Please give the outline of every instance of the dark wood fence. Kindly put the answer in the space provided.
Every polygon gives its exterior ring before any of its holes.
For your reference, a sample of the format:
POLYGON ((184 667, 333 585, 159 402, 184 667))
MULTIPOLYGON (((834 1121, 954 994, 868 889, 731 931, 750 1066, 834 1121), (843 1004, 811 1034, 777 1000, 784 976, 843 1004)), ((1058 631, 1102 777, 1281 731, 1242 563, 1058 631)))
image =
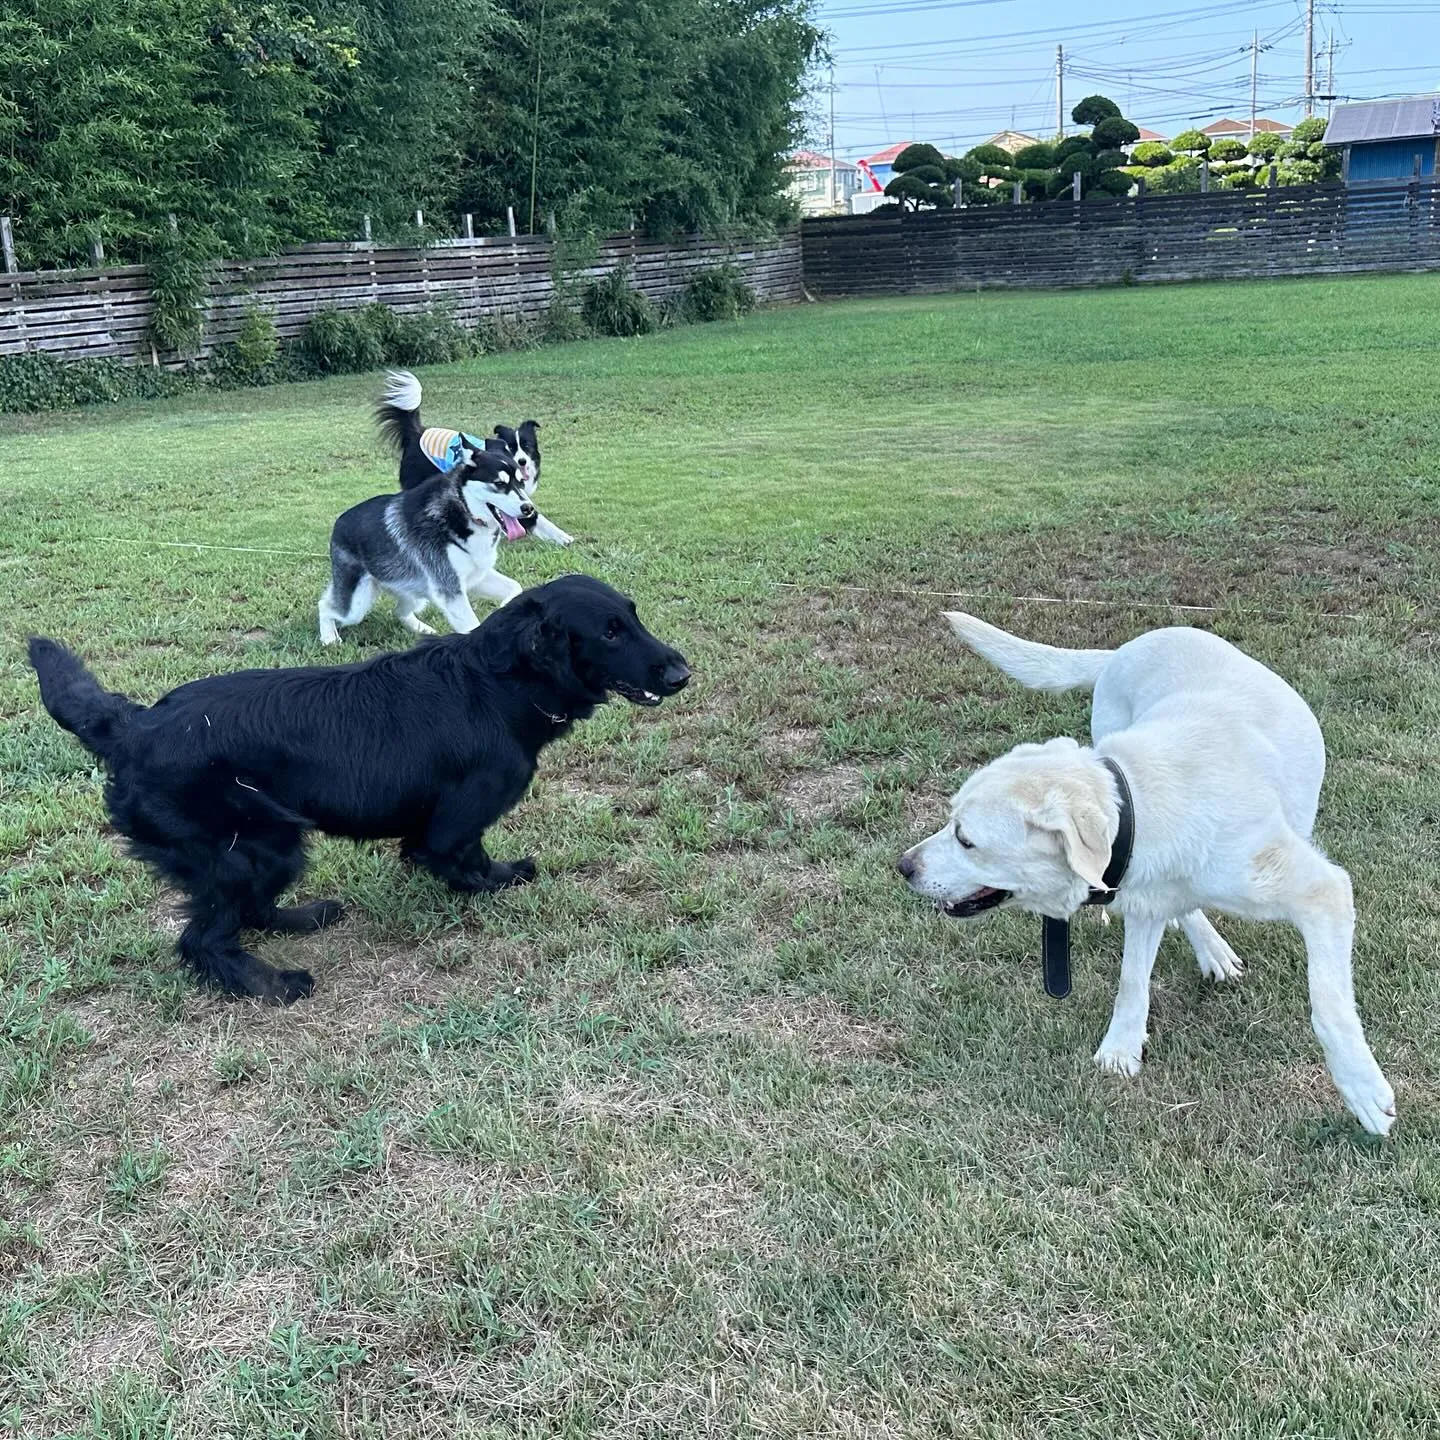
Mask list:
MULTIPOLYGON (((533 318, 544 312, 556 294, 553 245, 546 237, 486 238, 443 242, 426 248, 391 248, 368 243, 308 245, 272 258, 220 263, 209 280, 203 353, 234 338, 247 310, 258 308, 271 315, 280 336, 295 336, 315 310, 328 307, 346 309, 379 302, 406 313, 444 304, 465 324, 496 315, 533 318)), ((147 271, 138 265, 91 270, 0 273, 0 355, 43 349, 64 357, 110 356, 156 363, 174 358, 155 353, 149 336, 150 300, 147 271)), ((567 274, 567 281, 580 283, 628 264, 634 285, 655 300, 677 292, 695 270, 724 262, 736 264, 763 301, 795 300, 801 296, 799 233, 791 232, 771 240, 729 241, 699 237, 654 244, 630 232, 604 240, 592 266, 567 274)))
POLYGON ((1209 193, 1079 202, 1065 201, 903 214, 892 211, 803 221, 801 229, 805 286, 812 295, 832 297, 931 292, 990 286, 1066 286, 1112 283, 1128 279, 1143 282, 1380 270, 1440 269, 1440 182, 1429 176, 1417 182, 1346 187, 1335 185, 1213 191, 1209 193))

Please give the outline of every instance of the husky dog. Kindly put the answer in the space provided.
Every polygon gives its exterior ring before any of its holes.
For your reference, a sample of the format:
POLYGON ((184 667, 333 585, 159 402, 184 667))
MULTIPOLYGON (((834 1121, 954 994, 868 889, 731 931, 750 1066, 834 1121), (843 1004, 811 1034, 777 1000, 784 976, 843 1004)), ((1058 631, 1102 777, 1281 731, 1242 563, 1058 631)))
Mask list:
POLYGON ((332 578, 319 603, 320 640, 327 647, 339 641, 339 627, 357 624, 371 610, 380 589, 396 596, 398 619, 417 636, 437 633, 418 617, 427 605, 434 603, 457 633, 468 633, 480 624, 469 598, 474 593, 504 605, 522 592, 522 586, 493 568, 500 541, 521 539, 537 524, 537 510, 526 498, 511 459, 498 451, 465 449, 455 467, 398 494, 376 496, 344 512, 334 524, 331 539, 332 578))
MULTIPOLYGON (((410 489, 454 468, 466 451, 494 451, 509 456, 519 477, 525 499, 532 501, 540 478, 539 422, 527 419, 517 428, 497 424, 492 435, 483 441, 463 431, 423 426, 420 417, 422 389, 419 379, 407 371, 389 372, 386 388, 375 414, 383 440, 400 454, 399 480, 402 489, 410 489)), ((574 538, 543 516, 538 514, 532 532, 536 537, 562 546, 572 543, 574 538)))

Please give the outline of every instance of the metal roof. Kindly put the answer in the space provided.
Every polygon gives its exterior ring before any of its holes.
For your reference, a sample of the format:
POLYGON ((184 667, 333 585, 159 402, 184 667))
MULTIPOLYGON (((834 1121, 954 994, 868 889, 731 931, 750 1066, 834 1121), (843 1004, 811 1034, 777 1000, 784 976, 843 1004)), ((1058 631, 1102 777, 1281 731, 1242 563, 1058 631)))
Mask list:
POLYGON ((1324 140, 1327 146, 1396 139, 1440 137, 1440 93, 1402 99, 1354 103, 1337 106, 1325 132, 1324 140))

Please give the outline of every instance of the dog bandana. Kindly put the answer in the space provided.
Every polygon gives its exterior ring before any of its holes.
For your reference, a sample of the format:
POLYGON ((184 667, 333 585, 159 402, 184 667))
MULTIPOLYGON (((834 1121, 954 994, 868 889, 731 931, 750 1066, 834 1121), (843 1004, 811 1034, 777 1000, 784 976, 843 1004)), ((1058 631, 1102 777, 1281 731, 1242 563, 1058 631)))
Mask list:
MULTIPOLYGON (((1127 779, 1118 764, 1108 757, 1102 757, 1102 763, 1110 770, 1116 781, 1120 798, 1118 830, 1108 865, 1102 876, 1103 888, 1091 889, 1082 906, 1107 905, 1115 899, 1131 858, 1134 838, 1133 800, 1127 779)), ((1070 953, 1070 922, 1045 916, 1042 920, 1042 967, 1045 992, 1053 998, 1064 999, 1071 993, 1070 953)))
POLYGON ((484 451, 484 443, 465 433, 450 429, 438 428, 429 428, 422 433, 419 443, 422 451, 440 473, 447 473, 460 463, 466 450, 484 451))

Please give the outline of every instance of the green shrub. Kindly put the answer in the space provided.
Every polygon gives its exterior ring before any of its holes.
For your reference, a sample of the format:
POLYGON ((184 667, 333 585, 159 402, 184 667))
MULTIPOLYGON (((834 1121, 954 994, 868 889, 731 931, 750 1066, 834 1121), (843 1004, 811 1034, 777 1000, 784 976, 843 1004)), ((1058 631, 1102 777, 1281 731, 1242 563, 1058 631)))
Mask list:
POLYGON ((541 333, 535 324, 518 314, 501 314, 485 317, 478 323, 473 334, 473 353, 481 354, 533 349, 540 343, 541 333))
POLYGON ((165 231, 149 256, 147 269, 152 304, 149 327, 152 340, 159 350, 176 354, 192 352, 200 346, 204 332, 206 285, 213 256, 212 248, 207 240, 194 234, 165 231))
POLYGON ((968 157, 947 158, 943 167, 948 181, 953 182, 958 179, 967 183, 977 183, 984 172, 982 166, 976 161, 968 157))
POLYGON ((1254 157, 1268 160, 1276 157, 1285 142, 1279 135, 1268 132, 1260 132, 1251 138, 1247 147, 1247 153, 1254 157))
POLYGON ((622 265, 588 285, 583 292, 582 315, 589 326, 598 334, 622 337, 629 337, 646 334, 658 327, 654 306, 646 296, 631 285, 629 267, 622 265))
POLYGON ((592 332, 580 312, 562 298, 553 298, 541 319, 539 330, 540 338, 543 343, 564 343, 589 337, 592 332))
POLYGON ((131 365, 114 358, 94 358, 66 361, 44 352, 29 352, 18 355, 0 357, 0 411, 29 413, 64 409, 90 404, 178 395, 198 388, 202 378, 194 369, 170 370, 147 365, 131 365))
POLYGON ((369 307, 371 322, 385 351, 385 362, 409 366, 445 363, 468 357, 476 352, 475 336, 456 320, 452 311, 445 307, 409 313, 400 313, 383 306, 369 307))
POLYGON ((1047 170, 1053 167, 1056 162, 1056 146, 1045 143, 1036 143, 1022 148, 1013 156, 1013 165, 1023 170, 1047 170))
POLYGON ((1133 182, 1132 177, 1123 171, 1116 169, 1109 169, 1095 174, 1086 188, 1091 194, 1118 197, 1128 194, 1133 182))
POLYGON ((1100 95, 1093 95, 1084 98, 1072 109, 1071 118, 1075 124, 1096 126, 1111 118, 1118 118, 1121 114, 1120 108, 1108 98, 1100 95))
POLYGON ((1291 138, 1294 143, 1309 145, 1323 140, 1327 127, 1326 118, 1315 116, 1303 120, 1295 126, 1291 138))
POLYGON ((973 148, 967 152, 966 158, 980 165, 984 174, 996 174, 994 167, 1009 168, 1012 162, 1011 154, 995 144, 985 144, 973 148))
POLYGON ((686 317, 700 322, 737 319, 751 312, 757 303, 755 293, 736 265, 726 263, 703 269, 695 273, 687 285, 683 299, 683 312, 686 317))
POLYGON ((1213 162, 1227 163, 1242 159, 1247 153, 1245 142, 1232 138, 1224 138, 1213 142, 1208 153, 1208 158, 1213 162))
POLYGON ((1315 162, 1302 159, 1283 164, 1279 167, 1278 182, 1284 185, 1306 185, 1318 183, 1322 178, 1321 166, 1315 162))
POLYGON ((896 173, 913 170, 922 166, 927 166, 943 170, 945 158, 939 150, 931 144, 917 143, 908 146, 897 155, 892 163, 892 170, 896 173))
POLYGON ((1158 167, 1170 164, 1175 157, 1170 149, 1161 142, 1143 142, 1134 146, 1130 156, 1134 163, 1148 167, 1158 167))
POLYGON ((1234 169, 1222 176, 1222 183, 1228 188, 1240 189, 1253 187, 1255 183, 1255 173, 1247 169, 1234 169))
POLYGON ((247 308, 234 343, 237 358, 246 366, 257 373, 274 366, 280 354, 280 340, 271 315, 256 305, 247 308))
POLYGON ((1182 157, 1163 167, 1146 173, 1147 190, 1154 194, 1174 194, 1199 192, 1200 186, 1200 165, 1196 158, 1182 157))
POLYGON ((312 315, 303 329, 299 342, 303 351, 320 373, 351 373, 380 368, 386 361, 384 337, 381 327, 370 313, 376 306, 357 311, 322 309, 312 315))
POLYGON ((1139 129, 1134 124, 1117 115, 1102 121, 1095 126, 1092 137, 1095 149, 1122 148, 1139 140, 1139 129))
POLYGON ((1060 141, 1055 149, 1056 165, 1063 167, 1071 156, 1078 153, 1093 156, 1095 151, 1089 137, 1073 136, 1060 141))
POLYGON ((1130 162, 1123 150, 1104 150, 1095 155, 1094 160, 1096 171, 1126 167, 1130 162))
POLYGON ((1176 152, 1204 155, 1210 152, 1212 145, 1211 138, 1198 129, 1191 128, 1182 132, 1171 141, 1171 149, 1176 152))

